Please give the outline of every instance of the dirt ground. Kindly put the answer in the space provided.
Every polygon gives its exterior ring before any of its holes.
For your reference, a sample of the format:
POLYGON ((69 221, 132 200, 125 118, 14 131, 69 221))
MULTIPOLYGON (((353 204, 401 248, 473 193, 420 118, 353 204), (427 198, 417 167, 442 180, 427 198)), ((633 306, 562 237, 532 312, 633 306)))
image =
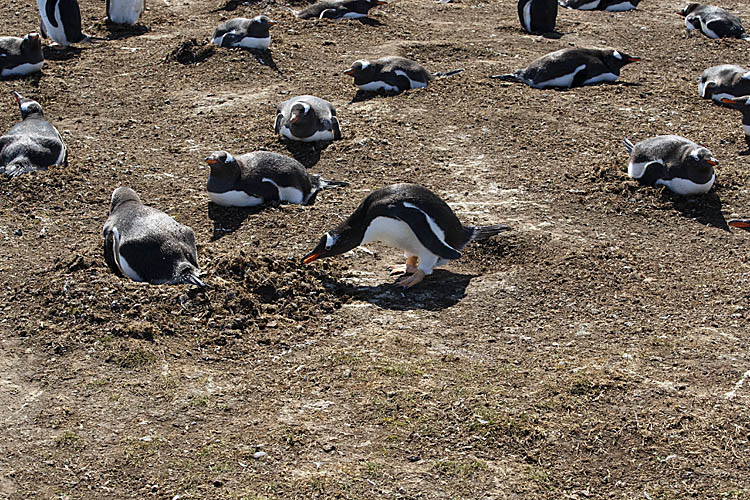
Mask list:
MULTIPOLYGON (((727 228, 727 218, 750 215, 750 175, 738 113, 697 98, 697 78, 705 67, 721 63, 749 64, 750 42, 688 36, 674 2, 645 0, 634 13, 559 11, 557 39, 522 34, 513 2, 397 0, 371 10, 371 21, 297 20, 284 3, 262 2, 222 8, 212 1, 150 0, 140 26, 127 31, 104 23, 104 1, 81 0, 85 31, 104 40, 62 52, 48 47, 42 75, 0 82, 0 132, 20 119, 10 91, 37 99, 70 146, 70 166, 0 181, 0 422, 0 499, 201 498, 616 499, 749 498, 750 488, 750 233, 727 228), (513 231, 467 248, 462 258, 405 293, 394 287, 386 265, 402 261, 399 251, 378 245, 303 267, 299 260, 371 190, 398 181, 418 182, 441 194, 466 224, 508 223, 513 231), (115 277, 104 264, 101 232, 113 188, 130 185, 149 203, 195 229, 207 289, 141 285, 115 277), (207 203, 205 156, 220 148, 237 154, 263 148, 294 155, 314 172, 352 183, 349 188, 321 193, 315 206, 259 210, 223 209, 207 203), (714 190, 687 200, 660 189, 640 187, 626 176, 627 155, 620 141, 667 133, 683 135, 710 148, 720 161, 714 190), (564 91, 542 91, 489 79, 488 75, 509 72, 548 52, 570 46, 611 46, 644 60, 624 68, 619 83, 564 91), (391 96, 361 96, 343 71, 356 59, 393 54, 414 58, 433 71, 466 68, 459 76, 434 81, 427 89, 391 96), (294 95, 310 93, 337 105, 344 138, 321 150, 286 144, 273 134, 274 106, 294 95), (269 55, 207 47, 206 41, 220 20, 265 13, 277 22, 269 55)), ((38 12, 30 0, 4 0, 0 32, 16 35, 38 30, 38 12)), ((749 4, 734 0, 721 3, 750 22, 749 4)))

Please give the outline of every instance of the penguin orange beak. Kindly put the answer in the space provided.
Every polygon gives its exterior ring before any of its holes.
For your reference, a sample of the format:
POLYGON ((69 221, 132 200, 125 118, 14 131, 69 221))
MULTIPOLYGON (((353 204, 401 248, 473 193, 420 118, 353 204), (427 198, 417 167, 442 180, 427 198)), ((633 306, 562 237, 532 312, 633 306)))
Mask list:
POLYGON ((277 24, 277 22, 272 20, 268 20, 267 23, 268 25, 273 26, 277 24))
POLYGON ((627 60, 629 62, 638 62, 642 60, 640 59, 642 58, 638 57, 629 56, 627 60))
POLYGON ((388 2, 381 0, 376 0, 375 3, 375 5, 386 5, 388 2))
POLYGON ((738 101, 733 99, 726 98, 722 98, 719 100, 723 103, 730 104, 734 104, 738 103, 738 101))
POLYGON ((706 160, 706 162, 713 166, 714 166, 718 165, 718 161, 712 157, 706 160))
POLYGON ((300 115, 298 114, 293 114, 290 119, 290 123, 294 124, 295 123, 300 120, 300 115))
POLYGON ((308 264, 313 261, 318 259, 319 258, 321 254, 317 253, 313 253, 306 255, 303 259, 303 264, 308 264))
POLYGON ((205 162, 210 165, 213 165, 218 163, 218 160, 214 158, 210 157, 206 157, 208 158, 205 158, 205 162))
POLYGON ((16 100, 18 105, 20 106, 22 97, 19 93, 14 91, 12 93, 14 96, 16 100))
POLYGON ((734 227, 750 230, 750 219, 736 219, 728 221, 728 225, 734 227))
POLYGON ((348 75, 352 75, 354 71, 354 68, 350 68, 345 71, 344 70, 344 74, 348 75))
POLYGON ((36 33, 32 33, 31 35, 30 33, 30 39, 37 40, 40 38, 40 35, 36 33))

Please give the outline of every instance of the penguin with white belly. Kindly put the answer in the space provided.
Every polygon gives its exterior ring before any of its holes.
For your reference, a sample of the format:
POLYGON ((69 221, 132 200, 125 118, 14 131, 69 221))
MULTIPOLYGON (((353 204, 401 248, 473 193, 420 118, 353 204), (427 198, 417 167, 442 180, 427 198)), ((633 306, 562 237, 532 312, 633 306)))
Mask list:
POLYGON ((722 8, 710 5, 703 5, 696 3, 690 3, 677 13, 685 17, 685 26, 690 31, 697 30, 706 36, 713 39, 724 38, 737 38, 745 40, 750 40, 750 35, 747 34, 740 19, 722 8))
POLYGON ((274 129, 277 134, 294 141, 309 142, 328 141, 341 139, 341 132, 334 105, 328 101, 311 95, 304 95, 294 97, 278 105, 274 129))
POLYGON ((26 35, 22 38, 9 36, 5 37, 0 37, 0 77, 7 77, 27 75, 41 70, 44 63, 44 57, 40 37, 38 33, 31 33, 26 35))
POLYGON ((463 69, 454 70, 448 72, 430 73, 420 64, 413 60, 398 56, 387 56, 372 60, 361 59, 356 61, 343 73, 354 77, 354 83, 360 90, 368 92, 402 92, 407 90, 427 87, 428 83, 437 77, 443 77, 452 76, 463 71, 463 69))
POLYGON ((558 7, 557 0, 519 0, 517 6, 519 18, 522 27, 527 33, 535 34, 552 33, 555 29, 558 7))
POLYGON ((229 20, 219 25, 215 31, 211 42, 220 47, 239 47, 251 49, 265 50, 269 48, 271 39, 269 28, 277 23, 262 14, 251 19, 245 18, 237 18, 229 20))
POLYGON ((145 10, 145 0, 106 0, 106 16, 109 21, 116 24, 135 25, 145 10))
POLYGON ((750 95, 750 71, 738 65, 724 64, 710 67, 703 71, 702 75, 699 79, 698 90, 700 96, 705 99, 712 99, 714 103, 721 104, 722 98, 735 99, 744 96, 750 95))
POLYGON ((559 4, 564 7, 571 9, 582 10, 595 10, 613 12, 617 12, 635 10, 640 2, 640 0, 559 0, 559 4))
POLYGON ((485 239, 511 228, 505 225, 496 225, 480 227, 464 226, 449 206, 440 198, 425 187, 414 184, 396 184, 376 190, 366 197, 352 214, 340 225, 323 235, 315 249, 303 258, 303 263, 307 264, 318 259, 341 254, 363 244, 379 241, 404 250, 407 259, 405 266, 392 266, 393 274, 410 273, 396 283, 408 289, 419 283, 428 275, 432 274, 434 268, 461 257, 461 251, 470 241, 485 239))
POLYGON ((206 158, 210 171, 206 187, 211 201, 222 206, 250 207, 271 204, 288 203, 306 205, 312 205, 321 190, 348 186, 346 182, 326 180, 317 175, 309 175, 304 166, 294 159, 284 155, 267 151, 256 151, 235 157, 225 151, 216 151, 206 158))
POLYGON ((718 163, 711 151, 683 137, 672 135, 663 135, 649 138, 634 145, 631 141, 625 138, 623 143, 630 156, 628 167, 628 175, 643 184, 650 185, 664 185, 674 192, 686 196, 707 193, 713 185, 715 180, 714 168, 718 163))
POLYGON ((67 46, 74 43, 89 41, 90 37, 81 31, 81 15, 79 6, 77 0, 37 0, 37 4, 41 18, 40 28, 43 37, 48 37, 55 43, 63 46, 67 46))

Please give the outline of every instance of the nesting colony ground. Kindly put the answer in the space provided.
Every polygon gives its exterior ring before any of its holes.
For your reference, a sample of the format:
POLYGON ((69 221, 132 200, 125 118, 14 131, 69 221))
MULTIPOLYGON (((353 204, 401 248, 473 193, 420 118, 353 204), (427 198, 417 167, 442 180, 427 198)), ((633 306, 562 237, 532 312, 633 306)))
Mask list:
MULTIPOLYGON (((42 76, 0 82, 0 130, 6 131, 20 117, 10 91, 38 99, 69 145, 70 166, 0 181, 0 277, 0 498, 32 498, 550 498, 744 498, 749 495, 750 383, 738 384, 749 369, 750 233, 727 229, 726 218, 750 214, 750 175, 738 114, 698 98, 696 80, 705 67, 725 62, 748 64, 750 42, 687 36, 675 2, 645 0, 634 13, 559 11, 559 40, 521 34, 514 2, 399 0, 372 10, 372 22, 298 21, 282 3, 264 2, 221 8, 211 1, 150 0, 140 30, 121 30, 105 25, 103 1, 83 0, 84 31, 107 40, 61 53, 51 49, 42 76), (394 287, 385 266, 403 261, 398 251, 380 246, 302 267, 299 259, 373 189, 400 181, 418 182, 441 194, 467 224, 509 223, 514 231, 469 247, 462 258, 405 294, 394 287), (207 289, 150 286, 117 279, 103 264, 101 232, 113 188, 133 186, 147 202, 195 229, 207 289), (207 202, 205 155, 219 148, 236 154, 262 148, 296 155, 314 172, 351 183, 349 189, 323 192, 313 207, 288 206, 260 211, 216 208, 207 202), (666 132, 680 134, 709 147, 720 161, 715 188, 706 196, 684 199, 628 180, 623 136, 635 141, 666 132), (488 75, 509 72, 548 52, 570 46, 612 46, 644 60, 624 68, 620 83, 567 91, 541 91, 488 79, 488 75), (275 105, 291 96, 310 92, 338 106, 344 138, 321 151, 287 146, 272 134, 275 105), (434 72, 466 67, 462 74, 398 96, 359 99, 345 70, 356 59, 392 54, 412 57, 434 72), (278 21, 266 66, 248 51, 211 49, 203 44, 220 20, 264 13, 278 21)), ((18 35, 38 29, 38 14, 32 1, 5 0, 0 32, 18 35)), ((724 4, 750 22, 749 5, 733 0, 724 4)))

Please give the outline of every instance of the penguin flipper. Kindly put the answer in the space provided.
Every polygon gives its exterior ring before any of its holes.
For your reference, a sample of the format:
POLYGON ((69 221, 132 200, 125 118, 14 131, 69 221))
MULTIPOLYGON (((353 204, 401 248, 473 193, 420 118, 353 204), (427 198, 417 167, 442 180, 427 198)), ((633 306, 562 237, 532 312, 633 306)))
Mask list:
POLYGON ((119 264, 119 233, 115 227, 110 230, 105 230, 104 253, 105 261, 112 272, 117 276, 122 278, 124 276, 119 264))
POLYGON ((415 206, 412 207, 402 204, 389 206, 390 214, 396 218, 408 224, 422 245, 437 256, 445 259, 454 260, 461 257, 461 253, 440 239, 433 229, 436 224, 424 211, 415 206))
POLYGON ((441 77, 448 77, 453 76, 460 73, 464 71, 464 67, 459 69, 451 70, 452 71, 441 72, 437 72, 432 75, 436 78, 441 77))
POLYGON ((341 139, 341 133, 338 120, 336 116, 332 116, 331 119, 332 128, 333 136, 334 140, 338 140, 341 139))
POLYGON ((631 155, 635 146, 634 145, 626 136, 623 140, 623 144, 629 155, 631 155))
POLYGON ((495 79, 517 83, 524 83, 520 77, 517 72, 513 73, 503 74, 489 76, 490 78, 495 79))
POLYGON ((282 113, 278 113, 276 117, 274 128, 276 134, 280 134, 281 125, 284 117, 282 113))
POLYGON ((105 0, 105 13, 107 20, 110 20, 111 22, 110 15, 110 1, 112 0, 105 0))

